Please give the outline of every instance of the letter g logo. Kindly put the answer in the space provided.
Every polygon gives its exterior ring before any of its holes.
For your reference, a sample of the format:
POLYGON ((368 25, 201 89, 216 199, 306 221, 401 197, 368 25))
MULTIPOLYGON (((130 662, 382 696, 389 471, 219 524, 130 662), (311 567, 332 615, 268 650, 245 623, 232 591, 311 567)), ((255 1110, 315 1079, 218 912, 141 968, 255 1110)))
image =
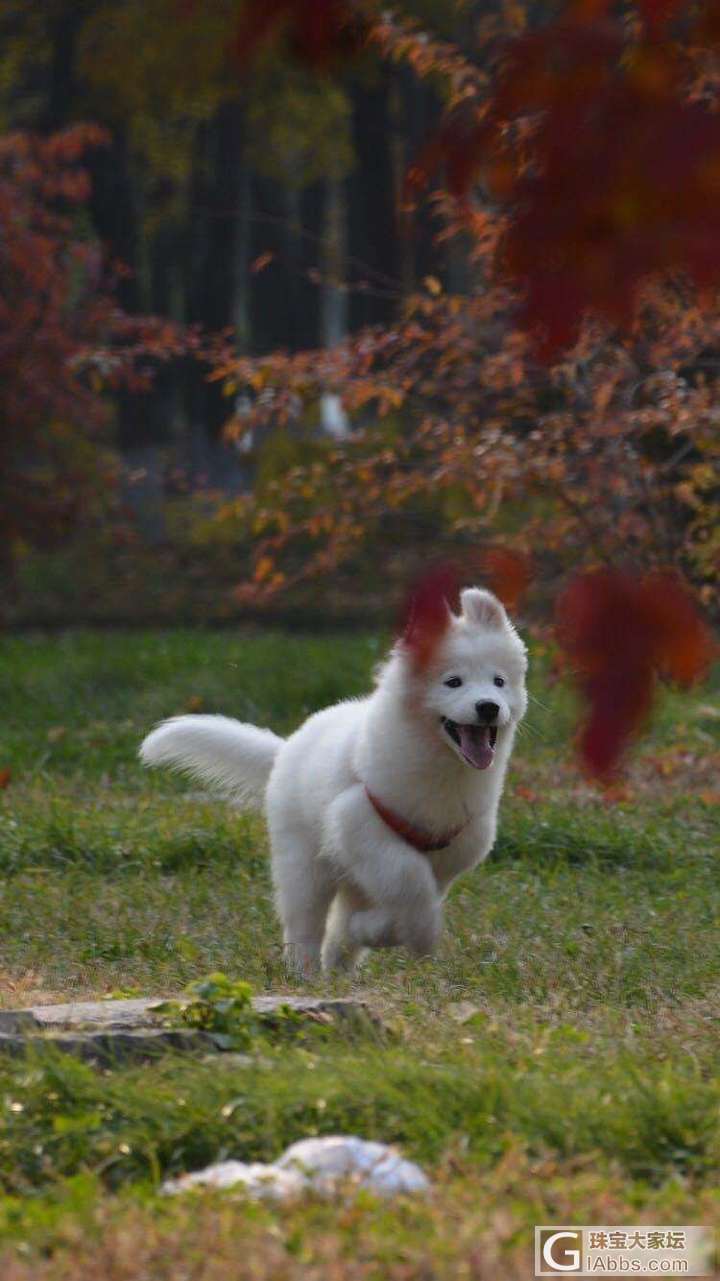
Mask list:
POLYGON ((542 1258, 547 1267, 555 1272, 580 1272, 581 1259, 580 1248, 571 1249, 566 1245, 561 1247, 558 1243, 562 1241, 571 1241, 577 1248, 581 1243, 581 1232, 569 1230, 559 1230, 546 1237, 543 1242, 542 1249, 542 1258))

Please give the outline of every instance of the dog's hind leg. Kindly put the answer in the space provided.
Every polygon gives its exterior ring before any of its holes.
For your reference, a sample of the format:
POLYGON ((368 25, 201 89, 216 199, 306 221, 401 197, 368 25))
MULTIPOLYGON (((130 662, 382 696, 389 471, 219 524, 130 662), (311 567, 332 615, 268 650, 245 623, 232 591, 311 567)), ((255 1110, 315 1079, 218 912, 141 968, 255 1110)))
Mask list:
POLYGON ((272 873, 277 911, 282 923, 285 961, 289 969, 304 977, 310 977, 320 966, 321 950, 327 915, 336 887, 336 882, 327 863, 318 857, 311 845, 296 831, 285 834, 274 831, 272 835, 272 873))

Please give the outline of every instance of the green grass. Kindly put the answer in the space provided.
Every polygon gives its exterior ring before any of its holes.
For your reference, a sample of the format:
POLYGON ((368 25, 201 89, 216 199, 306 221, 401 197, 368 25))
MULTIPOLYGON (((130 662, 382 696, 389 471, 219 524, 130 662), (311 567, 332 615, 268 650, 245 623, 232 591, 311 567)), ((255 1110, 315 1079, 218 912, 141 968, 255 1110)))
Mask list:
MULTIPOLYGON (((302 1275, 301 1262, 349 1278, 389 1275, 400 1258, 416 1276, 467 1274, 479 1239, 484 1268, 499 1250, 507 1275, 520 1275, 533 1222, 625 1220, 656 1213, 659 1221, 707 1222, 716 1217, 720 1138, 717 1001, 720 993, 720 833, 717 786, 720 740, 718 679, 693 694, 668 692, 630 762, 627 789, 612 803, 583 783, 570 761, 576 709, 570 691, 549 681, 546 660, 533 663, 533 701, 504 800, 499 839, 490 863, 453 887, 439 954, 420 963, 397 951, 375 955, 356 979, 315 984, 317 990, 358 991, 377 1006, 397 1034, 387 1043, 329 1038, 309 1047, 261 1039, 249 1065, 166 1056, 151 1066, 104 1071, 47 1054, 25 1064, 0 1059, 0 1227, 11 1244, 4 1276, 93 1276, 93 1239, 114 1242, 105 1275, 139 1278, 120 1258, 128 1234, 177 1262, 178 1240, 190 1254, 240 1225, 258 1252, 257 1275, 283 1275, 273 1252, 279 1249, 289 1276, 302 1275), (324 1205, 278 1211, 210 1198, 202 1212, 160 1204, 154 1191, 162 1177, 225 1156, 266 1159, 301 1135, 339 1130, 396 1141, 433 1173, 439 1191, 430 1209, 383 1208, 366 1197, 351 1217, 324 1205), (359 1231, 373 1245, 367 1258, 353 1244, 359 1231), (74 1263, 78 1232, 89 1241, 74 1263)), ((248 980, 256 990, 293 990, 281 967, 279 934, 270 903, 266 839, 261 819, 232 812, 166 772, 143 772, 135 759, 139 739, 162 716, 189 710, 224 711, 286 732, 316 707, 365 689, 383 643, 370 635, 306 638, 251 632, 92 633, 4 638, 0 643, 1 765, 12 777, 0 797, 0 999, 4 1005, 130 989, 167 995, 214 969, 248 980)))

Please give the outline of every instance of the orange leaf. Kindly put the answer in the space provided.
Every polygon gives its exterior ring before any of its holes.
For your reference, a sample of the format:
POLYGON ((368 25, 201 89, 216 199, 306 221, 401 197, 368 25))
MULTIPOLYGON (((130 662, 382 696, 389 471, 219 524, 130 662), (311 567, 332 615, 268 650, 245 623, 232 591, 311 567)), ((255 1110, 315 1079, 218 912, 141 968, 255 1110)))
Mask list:
POLYGON ((269 557, 261 557, 256 564, 254 572, 254 579, 257 583, 265 581, 272 573, 274 569, 274 561, 269 557))
POLYGON ((252 261, 250 268, 251 274, 258 274, 274 260, 275 256, 274 252, 270 251, 265 251, 252 261))

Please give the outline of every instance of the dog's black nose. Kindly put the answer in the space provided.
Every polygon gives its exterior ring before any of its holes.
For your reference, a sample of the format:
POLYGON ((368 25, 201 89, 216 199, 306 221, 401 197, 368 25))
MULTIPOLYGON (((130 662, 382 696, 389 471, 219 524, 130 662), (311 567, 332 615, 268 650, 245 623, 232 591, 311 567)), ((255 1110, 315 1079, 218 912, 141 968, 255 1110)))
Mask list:
POLYGON ((491 701, 481 702, 476 703, 476 710, 478 718, 481 723, 490 724, 496 720, 499 710, 499 705, 491 701))

